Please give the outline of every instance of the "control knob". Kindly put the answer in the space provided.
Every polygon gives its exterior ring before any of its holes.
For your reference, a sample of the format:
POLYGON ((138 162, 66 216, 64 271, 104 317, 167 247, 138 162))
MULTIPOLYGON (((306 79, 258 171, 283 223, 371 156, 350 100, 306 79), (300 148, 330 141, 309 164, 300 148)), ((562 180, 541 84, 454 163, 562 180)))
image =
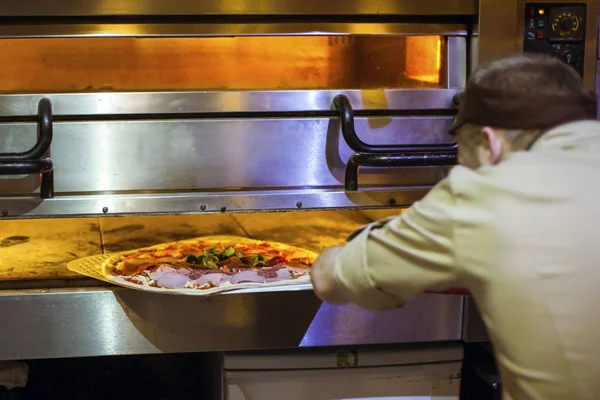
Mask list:
POLYGON ((572 19, 564 19, 560 24, 562 29, 567 30, 571 30, 573 27, 574 23, 572 19))
POLYGON ((567 49, 560 54, 560 58, 568 64, 572 66, 576 65, 578 60, 577 61, 577 56, 576 52, 571 49, 567 49))

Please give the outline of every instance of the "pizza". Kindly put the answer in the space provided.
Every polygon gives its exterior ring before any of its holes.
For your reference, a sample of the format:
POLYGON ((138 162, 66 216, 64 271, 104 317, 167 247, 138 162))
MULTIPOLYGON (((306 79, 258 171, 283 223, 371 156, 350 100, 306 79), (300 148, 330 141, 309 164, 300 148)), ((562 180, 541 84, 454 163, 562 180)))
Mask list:
POLYGON ((108 280, 125 286, 140 285, 149 289, 167 289, 179 291, 218 291, 258 285, 273 285, 309 282, 310 267, 318 255, 309 251, 280 243, 260 241, 241 237, 225 236, 209 236, 199 238, 157 245, 112 255, 102 264, 102 273, 108 280))

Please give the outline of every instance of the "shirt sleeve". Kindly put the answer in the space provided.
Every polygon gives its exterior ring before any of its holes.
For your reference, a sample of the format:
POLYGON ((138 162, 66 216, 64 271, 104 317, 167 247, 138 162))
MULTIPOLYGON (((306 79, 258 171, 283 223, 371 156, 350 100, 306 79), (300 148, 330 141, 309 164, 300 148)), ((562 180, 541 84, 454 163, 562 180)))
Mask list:
POLYGON ((444 179, 420 201, 416 203, 400 216, 371 223, 352 235, 336 260, 334 275, 346 297, 351 301, 366 309, 381 310, 399 307, 426 290, 439 289, 456 284, 458 272, 455 265, 453 247, 453 198, 448 180, 444 179))

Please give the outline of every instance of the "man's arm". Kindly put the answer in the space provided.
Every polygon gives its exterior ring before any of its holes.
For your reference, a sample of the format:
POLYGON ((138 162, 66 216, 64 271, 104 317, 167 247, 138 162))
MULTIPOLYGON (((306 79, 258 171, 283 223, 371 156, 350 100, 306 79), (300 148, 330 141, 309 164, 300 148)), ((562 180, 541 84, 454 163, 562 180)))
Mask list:
POLYGON ((453 228, 454 202, 448 181, 444 180, 428 193, 425 198, 398 217, 389 220, 376 222, 367 226, 344 246, 327 249, 316 261, 313 266, 312 277, 315 293, 324 301, 335 304, 353 302, 364 308, 378 310, 399 307, 425 290, 440 288, 456 283, 458 272, 454 263, 453 240, 453 228))

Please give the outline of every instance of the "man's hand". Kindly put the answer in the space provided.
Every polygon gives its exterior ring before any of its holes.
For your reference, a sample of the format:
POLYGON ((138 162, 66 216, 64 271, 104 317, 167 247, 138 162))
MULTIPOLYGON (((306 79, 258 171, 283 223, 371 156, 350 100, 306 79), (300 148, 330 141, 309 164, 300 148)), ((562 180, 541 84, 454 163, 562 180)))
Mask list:
POLYGON ((313 264, 311 272, 311 278, 316 295, 322 300, 331 304, 346 304, 348 301, 341 291, 340 286, 335 277, 334 271, 338 255, 343 250, 343 245, 329 248, 322 252, 322 253, 313 264))

